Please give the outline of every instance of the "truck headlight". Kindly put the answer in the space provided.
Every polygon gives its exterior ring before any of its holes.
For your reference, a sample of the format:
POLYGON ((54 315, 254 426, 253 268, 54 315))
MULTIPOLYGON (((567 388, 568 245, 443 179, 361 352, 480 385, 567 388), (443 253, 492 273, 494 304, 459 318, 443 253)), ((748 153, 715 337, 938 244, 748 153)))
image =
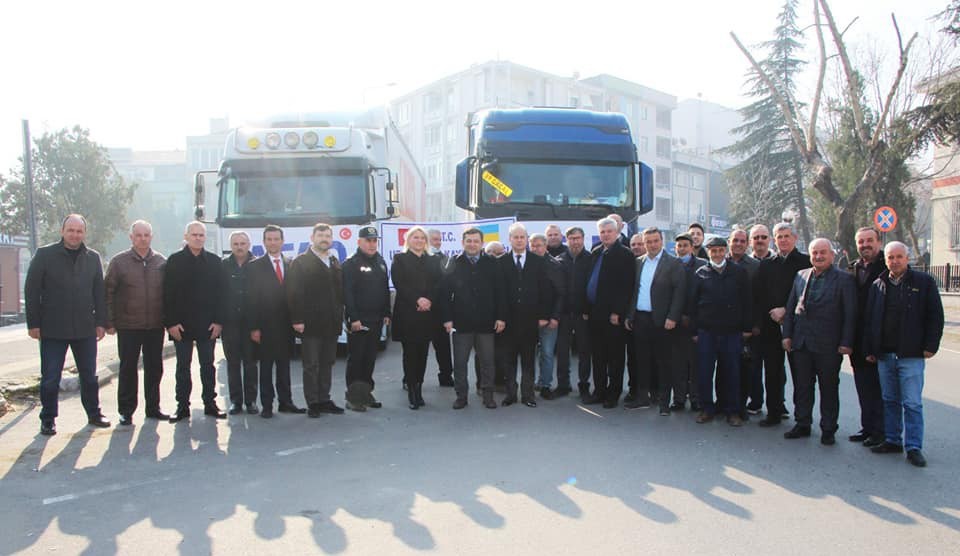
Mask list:
POLYGON ((316 147, 319 143, 319 137, 317 133, 313 131, 309 131, 303 134, 303 142, 306 147, 311 149, 316 147))
POLYGON ((265 142, 268 148, 272 149, 276 149, 280 146, 281 142, 281 138, 279 134, 280 133, 272 132, 267 134, 265 138, 265 142))
POLYGON ((285 145, 289 148, 294 149, 299 145, 300 141, 300 136, 296 132, 287 132, 284 136, 284 141, 285 145))

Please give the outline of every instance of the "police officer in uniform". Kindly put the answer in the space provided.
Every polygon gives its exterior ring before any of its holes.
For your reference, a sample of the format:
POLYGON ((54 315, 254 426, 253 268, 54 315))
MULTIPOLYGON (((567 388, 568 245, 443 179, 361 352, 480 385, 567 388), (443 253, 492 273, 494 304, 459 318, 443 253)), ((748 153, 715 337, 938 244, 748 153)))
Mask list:
POLYGON ((379 234, 375 226, 365 226, 358 233, 358 251, 343 263, 345 317, 348 328, 348 354, 345 380, 347 388, 346 407, 356 411, 364 411, 368 408, 379 408, 383 405, 371 394, 374 386, 373 374, 382 326, 390 322, 390 295, 386 262, 378 251, 379 234))

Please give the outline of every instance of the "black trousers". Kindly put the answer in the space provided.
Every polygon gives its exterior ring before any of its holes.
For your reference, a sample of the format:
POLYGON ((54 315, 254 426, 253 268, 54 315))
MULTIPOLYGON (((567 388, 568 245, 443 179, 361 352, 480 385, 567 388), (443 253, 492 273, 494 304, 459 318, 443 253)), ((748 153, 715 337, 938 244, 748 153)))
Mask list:
POLYGON ((402 341, 402 357, 403 375, 404 383, 408 385, 421 384, 424 380, 427 359, 429 351, 430 341, 426 340, 423 341, 402 341))
POLYGON ((624 335, 621 327, 610 324, 608 320, 589 320, 593 369, 594 395, 608 401, 614 401, 618 400, 623 389, 623 382, 625 355, 624 335))
POLYGON ((138 364, 142 352, 143 358, 143 376, 145 409, 147 414, 155 414, 160 412, 160 385, 163 373, 162 355, 164 336, 164 330, 162 328, 147 330, 117 330, 117 342, 119 359, 118 392, 118 410, 121 415, 131 416, 138 408, 138 364))
POLYGON ((578 387, 589 387, 591 371, 591 359, 589 321, 582 318, 581 313, 567 315, 561 318, 557 342, 557 363, 558 387, 571 387, 570 379, 571 351, 575 350, 578 362, 578 387))
POLYGON ((692 338, 692 332, 686 327, 678 328, 673 335, 673 351, 671 359, 673 370, 673 403, 685 403, 688 397, 692 403, 697 402, 699 398, 698 393, 698 362, 697 347, 692 338))
POLYGON ((790 365, 795 369, 795 379, 794 386, 796 403, 795 412, 795 419, 798 425, 810 427, 812 423, 812 413, 815 397, 815 385, 819 382, 820 400, 821 428, 824 433, 834 433, 838 427, 839 405, 839 375, 842 356, 838 353, 814 353, 804 349, 792 351, 793 357, 790 365))
POLYGON ((229 397, 232 404, 240 405, 251 405, 256 402, 259 381, 256 354, 255 355, 256 344, 251 340, 246 326, 225 326, 223 330, 222 343, 227 363, 229 397))
POLYGON ((431 339, 433 346, 439 371, 438 378, 453 378, 453 368, 452 355, 450 345, 450 336, 446 331, 444 327, 440 326, 435 330, 431 339))
POLYGON ((494 362, 495 366, 494 381, 494 386, 505 386, 507 383, 507 366, 509 351, 509 341, 506 333, 502 332, 494 335, 494 362))
POLYGON ((571 351, 571 342, 574 331, 574 318, 583 320, 579 315, 574 315, 566 314, 560 317, 558 329, 556 347, 556 369, 558 389, 563 388, 567 389, 571 388, 570 373, 571 351))
POLYGON ((854 378, 859 401, 861 416, 861 427, 864 432, 872 436, 884 437, 884 408, 877 364, 871 364, 858 354, 851 358, 854 371, 854 378))
POLYGON ((528 330, 527 334, 515 332, 511 334, 505 330, 503 345, 505 352, 503 363, 506 385, 507 396, 516 396, 517 390, 517 361, 519 357, 521 370, 520 391, 521 400, 534 399, 535 362, 538 337, 535 329, 531 334, 528 330))
POLYGON ((275 358, 262 356, 260 360, 259 378, 261 406, 266 407, 272 407, 275 396, 278 400, 280 405, 293 405, 291 387, 290 358, 275 358), (274 389, 274 368, 276 386, 274 389))
POLYGON ((764 392, 764 383, 763 374, 764 362, 762 354, 760 336, 753 336, 746 342, 750 355, 749 365, 742 368, 742 372, 748 374, 749 380, 748 394, 749 398, 749 403, 744 406, 752 410, 759 410, 763 408, 764 392))
POLYGON ((655 324, 650 312, 637 312, 633 322, 633 343, 636 362, 635 369, 636 377, 631 377, 636 389, 636 393, 642 401, 648 394, 656 394, 662 406, 668 406, 670 402, 670 393, 680 376, 675 376, 672 360, 672 349, 675 343, 673 331, 669 331, 655 324))
POLYGON ((379 348, 380 332, 382 328, 382 321, 378 321, 369 325, 369 330, 357 332, 352 332, 347 335, 347 344, 348 352, 346 366, 345 381, 348 389, 354 382, 363 382, 369 384, 372 390, 375 386, 373 375, 376 359, 379 348))
POLYGON ((785 356, 782 346, 780 333, 769 333, 765 330, 760 338, 759 345, 764 368, 764 379, 766 394, 767 413, 771 416, 778 416, 786 413, 785 400, 785 385, 786 381, 784 360, 785 356))
POLYGON ((202 399, 205 406, 211 406, 216 404, 216 370, 214 366, 214 352, 216 340, 207 338, 199 339, 186 338, 174 342, 176 351, 177 363, 175 376, 176 380, 176 398, 178 405, 178 410, 189 408, 192 389, 192 379, 190 370, 192 361, 192 352, 195 344, 199 363, 199 372, 202 388, 202 399))

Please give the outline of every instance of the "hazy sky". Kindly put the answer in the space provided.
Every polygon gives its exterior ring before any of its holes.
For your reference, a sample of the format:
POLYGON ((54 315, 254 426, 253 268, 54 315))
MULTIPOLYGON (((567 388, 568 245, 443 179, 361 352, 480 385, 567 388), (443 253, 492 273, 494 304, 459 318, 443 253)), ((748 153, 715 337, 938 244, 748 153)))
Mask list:
MULTIPOLYGON (((478 3, 410 1, 371 2, 345 1, 228 2, 209 0, 150 2, 67 2, 10 0, 0 3, 3 97, 0 103, 0 172, 5 174, 22 149, 20 119, 29 118, 35 135, 75 123, 90 128, 94 139, 108 146, 141 149, 183 149, 185 135, 206 133, 209 117, 229 116, 233 123, 271 112, 335 110, 380 101, 478 63, 499 58, 561 75, 609 73, 688 99, 702 93, 704 99, 736 108, 743 104, 742 86, 746 63, 727 34, 733 29, 749 45, 770 38, 782 3, 778 0, 582 2, 488 1, 478 3)), ((896 45, 889 14, 895 11, 905 36, 915 30, 928 37, 937 28, 928 18, 945 7, 948 0, 832 0, 833 11, 842 26, 859 16, 849 34, 851 42, 896 45)), ((799 9, 803 26, 812 21, 812 0, 802 0, 799 9)))

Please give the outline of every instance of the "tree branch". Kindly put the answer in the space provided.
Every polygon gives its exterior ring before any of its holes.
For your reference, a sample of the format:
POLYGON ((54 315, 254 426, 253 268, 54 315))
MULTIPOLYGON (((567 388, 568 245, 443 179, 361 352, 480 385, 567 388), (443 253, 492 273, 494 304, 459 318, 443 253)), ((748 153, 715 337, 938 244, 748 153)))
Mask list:
POLYGON ((805 143, 799 131, 800 127, 792 110, 788 101, 779 87, 774 83, 773 78, 765 71, 762 68, 753 56, 738 38, 735 33, 731 31, 730 35, 740 50, 747 58, 754 70, 770 91, 781 110, 785 119, 792 138, 798 150, 805 159, 808 157, 809 152, 805 143))
POLYGON ((867 146, 869 139, 865 128, 863 107, 860 98, 860 80, 852 65, 840 32, 826 0, 818 0, 822 8, 839 54, 842 66, 847 79, 847 91, 854 116, 854 123, 857 134, 863 144, 867 146))
POLYGON ((882 109, 882 113, 878 120, 870 145, 874 145, 878 142, 895 96, 898 90, 908 64, 908 57, 909 51, 918 35, 916 32, 911 37, 904 48, 901 35, 895 16, 891 15, 898 40, 900 59, 899 67, 894 81, 889 91, 882 109))
POLYGON ((816 150, 816 127, 824 82, 826 69, 827 60, 819 7, 814 1, 814 11, 817 41, 820 55, 820 61, 818 71, 818 75, 807 134, 807 150, 812 151, 816 150))

